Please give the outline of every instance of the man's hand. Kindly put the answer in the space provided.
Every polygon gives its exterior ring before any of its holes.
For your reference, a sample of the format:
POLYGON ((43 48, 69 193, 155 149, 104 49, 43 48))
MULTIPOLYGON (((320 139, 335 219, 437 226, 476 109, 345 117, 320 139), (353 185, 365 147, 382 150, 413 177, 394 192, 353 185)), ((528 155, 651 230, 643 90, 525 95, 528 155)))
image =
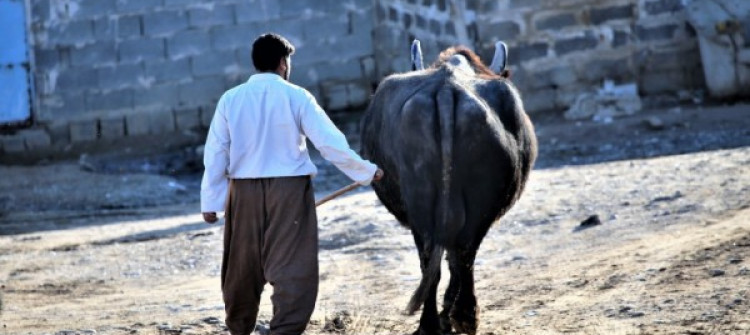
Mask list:
POLYGON ((217 218, 216 212, 205 212, 203 213, 202 213, 204 221, 210 224, 212 224, 218 221, 218 216, 217 218))
POLYGON ((373 177, 373 181, 378 181, 382 179, 384 175, 384 171, 382 169, 378 168, 375 173, 373 177))

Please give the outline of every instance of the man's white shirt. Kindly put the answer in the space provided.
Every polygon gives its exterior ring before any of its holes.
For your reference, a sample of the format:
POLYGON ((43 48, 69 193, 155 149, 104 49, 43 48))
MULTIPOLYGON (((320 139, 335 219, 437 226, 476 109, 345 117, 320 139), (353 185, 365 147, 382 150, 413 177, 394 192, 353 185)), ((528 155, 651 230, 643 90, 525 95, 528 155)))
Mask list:
POLYGON ((205 170, 201 186, 201 212, 216 212, 224 210, 227 194, 229 179, 263 178, 316 175, 317 169, 310 159, 305 138, 309 138, 325 159, 331 162, 351 179, 363 185, 369 185, 378 166, 362 158, 351 149, 344 135, 332 122, 308 91, 285 80, 281 76, 271 73, 259 73, 251 76, 248 81, 224 93, 219 101, 210 126, 204 150, 204 162, 205 170))

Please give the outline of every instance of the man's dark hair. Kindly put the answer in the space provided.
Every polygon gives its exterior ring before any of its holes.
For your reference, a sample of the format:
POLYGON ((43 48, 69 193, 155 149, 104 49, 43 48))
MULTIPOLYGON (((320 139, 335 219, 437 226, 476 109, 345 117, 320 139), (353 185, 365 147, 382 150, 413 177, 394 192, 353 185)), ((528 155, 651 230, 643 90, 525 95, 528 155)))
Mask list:
POLYGON ((252 58, 254 67, 261 72, 275 71, 282 59, 293 54, 295 50, 294 46, 285 38, 277 34, 268 33, 260 36, 254 41, 252 49, 252 58))

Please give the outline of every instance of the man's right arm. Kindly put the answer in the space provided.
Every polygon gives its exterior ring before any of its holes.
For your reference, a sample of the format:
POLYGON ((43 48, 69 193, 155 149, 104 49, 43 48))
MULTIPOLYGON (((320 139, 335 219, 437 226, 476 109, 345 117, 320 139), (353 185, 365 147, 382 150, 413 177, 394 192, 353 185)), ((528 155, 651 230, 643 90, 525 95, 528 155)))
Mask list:
POLYGON ((323 110, 317 103, 312 95, 306 92, 306 101, 302 104, 300 112, 301 126, 304 133, 321 153, 322 157, 331 162, 351 179, 363 185, 368 185, 374 178, 378 168, 375 164, 363 159, 355 152, 350 147, 344 135, 333 123, 323 110))
POLYGON ((208 132, 206 143, 204 147, 204 163, 205 169, 201 185, 201 211, 206 222, 212 223, 216 221, 216 217, 215 213, 224 210, 226 202, 226 197, 228 190, 228 180, 227 171, 229 164, 229 149, 230 143, 229 130, 225 112, 223 99, 221 99, 218 104, 208 132))

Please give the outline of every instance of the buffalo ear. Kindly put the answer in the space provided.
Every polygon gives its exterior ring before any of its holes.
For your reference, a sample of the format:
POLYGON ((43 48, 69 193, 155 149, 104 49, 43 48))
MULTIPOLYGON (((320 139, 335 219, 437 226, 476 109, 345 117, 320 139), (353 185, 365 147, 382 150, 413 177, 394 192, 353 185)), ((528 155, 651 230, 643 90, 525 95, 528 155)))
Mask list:
POLYGON ((412 42, 411 49, 411 54, 412 70, 415 71, 422 70, 424 69, 422 52, 420 42, 417 38, 412 42))
POLYGON ((500 76, 504 78, 509 79, 511 78, 511 71, 508 69, 504 69, 500 75, 500 76))
POLYGON ((495 45, 495 52, 490 66, 490 70, 494 73, 503 76, 507 64, 508 54, 508 48, 506 44, 502 41, 498 41, 495 45))

